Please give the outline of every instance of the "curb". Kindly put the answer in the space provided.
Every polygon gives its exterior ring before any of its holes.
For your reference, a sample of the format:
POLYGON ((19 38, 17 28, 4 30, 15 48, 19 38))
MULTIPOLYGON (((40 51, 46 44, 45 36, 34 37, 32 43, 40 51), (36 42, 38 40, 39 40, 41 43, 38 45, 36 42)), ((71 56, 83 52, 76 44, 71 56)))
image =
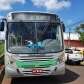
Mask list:
POLYGON ((5 73, 4 65, 0 65, 0 84, 1 84, 2 81, 5 73))
POLYGON ((0 57, 0 84, 2 84, 2 83, 4 76, 5 72, 4 59, 4 54, 1 54, 0 57))

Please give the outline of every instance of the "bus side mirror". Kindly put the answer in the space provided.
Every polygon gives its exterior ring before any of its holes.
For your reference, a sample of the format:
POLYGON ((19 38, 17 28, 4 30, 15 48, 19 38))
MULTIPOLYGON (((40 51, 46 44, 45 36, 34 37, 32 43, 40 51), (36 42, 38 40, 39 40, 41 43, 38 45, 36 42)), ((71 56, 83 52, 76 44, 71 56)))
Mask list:
POLYGON ((0 22, 0 30, 1 32, 4 31, 4 21, 2 19, 0 22))
POLYGON ((61 26, 63 30, 64 33, 65 31, 65 26, 63 22, 62 21, 61 26))

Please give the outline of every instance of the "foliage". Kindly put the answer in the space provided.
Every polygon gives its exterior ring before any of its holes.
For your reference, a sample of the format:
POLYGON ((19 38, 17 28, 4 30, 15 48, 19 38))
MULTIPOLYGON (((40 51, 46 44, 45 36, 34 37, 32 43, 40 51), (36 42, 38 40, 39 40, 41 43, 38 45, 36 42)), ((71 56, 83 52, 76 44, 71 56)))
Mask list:
POLYGON ((0 55, 4 53, 4 43, 0 43, 0 55))
POLYGON ((84 41, 84 32, 80 32, 80 38, 79 38, 83 43, 84 41))
POLYGON ((79 24, 81 25, 76 28, 76 32, 79 33, 80 37, 79 39, 82 40, 80 41, 84 43, 84 24, 79 24))

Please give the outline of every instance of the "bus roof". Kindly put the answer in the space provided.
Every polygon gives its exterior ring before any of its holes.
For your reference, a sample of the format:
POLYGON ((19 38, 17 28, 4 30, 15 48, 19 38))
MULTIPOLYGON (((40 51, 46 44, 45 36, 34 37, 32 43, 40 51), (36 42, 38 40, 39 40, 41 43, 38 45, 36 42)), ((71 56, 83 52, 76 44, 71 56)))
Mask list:
POLYGON ((10 14, 17 13, 27 13, 34 14, 38 14, 51 15, 55 15, 57 17, 59 16, 54 13, 45 12, 37 11, 12 11, 14 12, 9 12, 8 15, 10 14))
POLYGON ((59 23, 60 21, 59 17, 55 14, 53 13, 44 12, 34 11, 16 11, 8 13, 7 18, 8 21, 42 21, 55 22, 59 23))

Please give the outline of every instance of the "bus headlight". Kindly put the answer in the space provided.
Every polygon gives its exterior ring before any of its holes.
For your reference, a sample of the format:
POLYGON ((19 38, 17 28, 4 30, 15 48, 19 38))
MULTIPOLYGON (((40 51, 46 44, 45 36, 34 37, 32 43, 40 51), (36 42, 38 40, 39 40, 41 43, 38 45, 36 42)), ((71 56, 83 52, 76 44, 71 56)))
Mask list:
POLYGON ((11 56, 10 63, 11 64, 12 64, 17 60, 12 56, 11 56))
POLYGON ((10 55, 8 56, 9 58, 9 63, 12 64, 16 61, 17 57, 14 55, 10 55))
POLYGON ((6 61, 5 64, 10 64, 14 63, 17 59, 16 55, 11 54, 7 53, 5 57, 6 61))
POLYGON ((17 59, 18 58, 14 55, 13 54, 10 58, 10 64, 16 63, 15 62, 17 59))
POLYGON ((65 58, 64 55, 61 55, 61 57, 60 55, 58 59, 59 63, 65 62, 65 58))

